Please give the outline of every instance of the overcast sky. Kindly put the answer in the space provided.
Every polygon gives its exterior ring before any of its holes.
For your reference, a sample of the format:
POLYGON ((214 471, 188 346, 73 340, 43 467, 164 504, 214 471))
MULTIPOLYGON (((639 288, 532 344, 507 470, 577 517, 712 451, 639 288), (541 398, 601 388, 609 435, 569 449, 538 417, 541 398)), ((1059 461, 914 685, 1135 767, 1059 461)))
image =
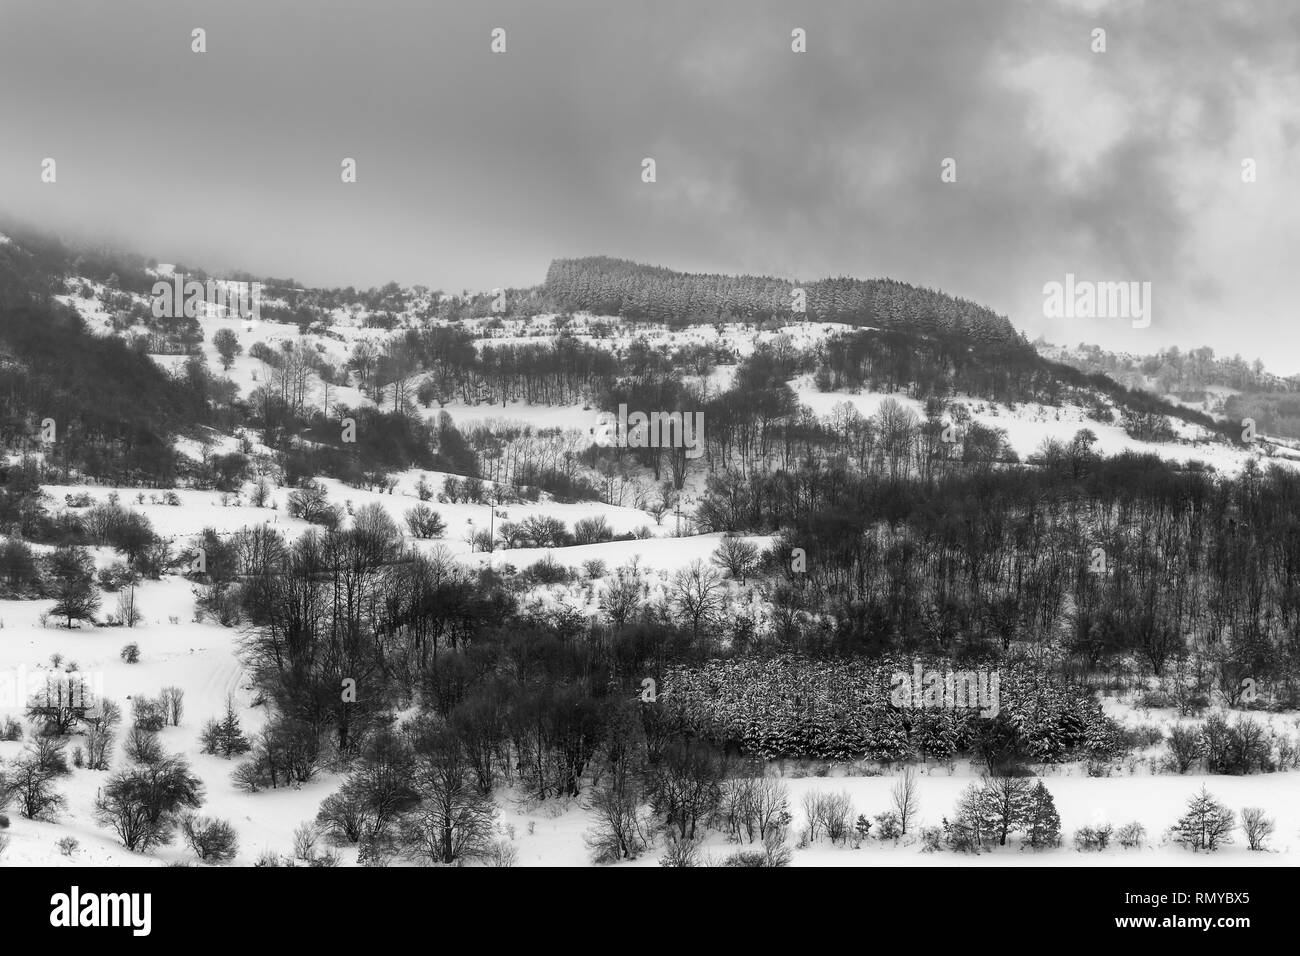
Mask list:
POLYGON ((784 0, 472 0, 0 0, 0 213, 74 235, 114 239, 148 256, 332 285, 424 284, 449 290, 540 283, 552 257, 605 253, 692 271, 757 272, 807 279, 841 274, 894 277, 982 301, 1032 336, 1144 352, 1170 344, 1262 357, 1274 371, 1300 373, 1300 327, 1293 302, 1300 220, 1300 5, 1292 0, 1200 3, 1075 0, 784 0), (1154 321, 1143 330, 1122 319, 1044 319, 1042 286, 1069 273, 1091 281, 1151 281, 1154 321), (57 184, 39 182, 44 157, 57 160, 57 184), (342 158, 357 159, 357 183, 341 183, 342 158), (492 28, 506 29, 507 53, 490 52, 492 28), (191 53, 191 29, 206 29, 207 53, 191 53), (807 53, 791 52, 791 29, 807 30, 807 53), (641 182, 642 158, 657 160, 657 183, 641 182), (956 159, 957 182, 941 182, 940 162, 956 159), (1257 161, 1257 182, 1241 182, 1244 158, 1257 161), (1094 27, 1106 29, 1106 53, 1092 52, 1094 27))

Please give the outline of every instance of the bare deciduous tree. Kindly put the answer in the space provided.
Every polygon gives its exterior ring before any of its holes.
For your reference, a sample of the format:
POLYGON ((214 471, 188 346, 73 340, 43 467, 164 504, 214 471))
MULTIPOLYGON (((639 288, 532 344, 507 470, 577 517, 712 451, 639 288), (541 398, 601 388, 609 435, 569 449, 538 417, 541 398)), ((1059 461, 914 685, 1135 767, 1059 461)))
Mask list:
POLYGON ((904 836, 908 830, 909 823, 913 821, 919 811, 919 787, 914 768, 909 766, 904 771, 893 789, 892 796, 893 805, 900 821, 901 831, 904 836))

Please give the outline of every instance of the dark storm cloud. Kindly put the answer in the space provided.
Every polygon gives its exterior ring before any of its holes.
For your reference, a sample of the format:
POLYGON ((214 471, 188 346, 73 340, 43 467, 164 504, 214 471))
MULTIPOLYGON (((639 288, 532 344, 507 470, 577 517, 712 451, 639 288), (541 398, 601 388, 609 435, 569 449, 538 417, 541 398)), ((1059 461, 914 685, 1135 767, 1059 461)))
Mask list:
POLYGON ((1243 321, 1264 333, 1281 317, 1283 265, 1273 248, 1295 227, 1295 116, 1283 106, 1297 90, 1297 14, 1290 4, 1121 4, 952 0, 948 2, 581 2, 453 3, 224 0, 220 3, 69 0, 58 3, 0 1, 0 209, 62 230, 120 237, 147 254, 334 284, 371 285, 393 278, 452 289, 538 282, 552 256, 608 253, 691 269, 770 272, 807 278, 831 274, 890 275, 981 300, 1057 340, 1087 339, 1141 351, 1173 341, 1231 349, 1243 321), (1068 271, 1093 278, 1151 280, 1157 289, 1157 321, 1141 335, 1123 325, 1052 326, 1041 318, 1041 286, 1068 271), (1260 156, 1261 180, 1244 196, 1237 173, 1242 156, 1260 156), (39 160, 58 159, 58 185, 39 184, 39 160), (341 158, 357 158, 359 183, 339 183, 341 158), (489 30, 507 29, 508 53, 489 53, 489 30), (208 54, 190 53, 191 28, 207 29, 208 54), (1108 52, 1091 53, 1089 30, 1108 29, 1108 52), (807 30, 808 53, 790 53, 792 28, 807 30), (958 183, 940 183, 943 158, 957 159, 958 183), (639 181, 644 156, 657 160, 658 183, 639 181))

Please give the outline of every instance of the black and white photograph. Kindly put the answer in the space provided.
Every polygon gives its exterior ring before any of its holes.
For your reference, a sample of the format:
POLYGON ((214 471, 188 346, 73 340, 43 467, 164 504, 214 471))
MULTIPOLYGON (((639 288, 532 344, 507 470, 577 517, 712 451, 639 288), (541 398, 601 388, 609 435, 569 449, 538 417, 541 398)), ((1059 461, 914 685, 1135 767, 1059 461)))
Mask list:
POLYGON ((380 886, 415 868, 873 868, 978 885, 986 870, 1031 885, 1090 870, 1119 889, 1089 909, 1114 937, 1161 925, 1249 940, 1249 895, 1225 877, 1300 865, 1300 335, 1294 291, 1300 219, 1300 5, 1286 0, 1194 4, 1152 0, 0 0, 0 872, 61 887, 30 922, 148 936, 148 907, 108 894, 122 868, 208 870, 203 886, 380 886), (329 876, 244 874, 254 868, 338 868, 329 876), (1158 889, 1180 872, 1200 882, 1191 895, 1158 889))

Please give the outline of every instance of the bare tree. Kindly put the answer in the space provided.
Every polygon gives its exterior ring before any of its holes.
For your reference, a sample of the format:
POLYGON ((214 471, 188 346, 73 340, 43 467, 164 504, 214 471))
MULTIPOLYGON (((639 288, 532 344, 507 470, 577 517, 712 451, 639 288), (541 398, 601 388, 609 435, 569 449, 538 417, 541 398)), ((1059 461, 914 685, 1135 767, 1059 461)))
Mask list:
POLYGON ((415 746, 417 758, 412 784, 420 799, 420 804, 401 819, 401 837, 408 854, 418 860, 448 865, 484 856, 490 851, 496 808, 490 796, 482 794, 476 782, 471 764, 460 741, 454 733, 440 728, 417 735, 415 746))
POLYGON ((901 831, 904 836, 908 830, 909 822, 914 820, 919 810, 919 787, 914 768, 908 766, 893 788, 892 797, 893 805, 900 821, 901 831))
POLYGON ((984 816, 991 826, 991 833, 999 838, 999 845, 1005 845, 1009 833, 1023 828, 1029 807, 1030 783, 1028 777, 994 776, 986 779, 981 798, 984 816))
POLYGON ((743 584, 748 576, 753 573, 758 564, 759 555, 758 548, 753 544, 739 537, 728 535, 722 539, 712 558, 713 562, 727 571, 737 580, 743 584))
POLYGON ((691 629, 693 637, 698 640, 701 630, 711 625, 722 609, 723 587, 720 573, 697 559, 674 575, 670 591, 672 605, 683 625, 691 629))
POLYGON ((1256 851, 1265 850, 1267 841, 1274 831, 1276 825, 1275 820, 1265 817, 1263 809, 1256 807, 1242 808, 1240 813, 1242 829, 1246 836, 1249 850, 1256 851))
POLYGON ((184 709, 183 704, 184 692, 181 688, 174 686, 169 686, 162 689, 159 699, 167 719, 172 726, 179 726, 184 709))
POLYGON ((600 607, 615 627, 622 627, 632 618, 645 599, 646 586, 635 560, 616 569, 611 580, 607 581, 600 595, 600 607))

